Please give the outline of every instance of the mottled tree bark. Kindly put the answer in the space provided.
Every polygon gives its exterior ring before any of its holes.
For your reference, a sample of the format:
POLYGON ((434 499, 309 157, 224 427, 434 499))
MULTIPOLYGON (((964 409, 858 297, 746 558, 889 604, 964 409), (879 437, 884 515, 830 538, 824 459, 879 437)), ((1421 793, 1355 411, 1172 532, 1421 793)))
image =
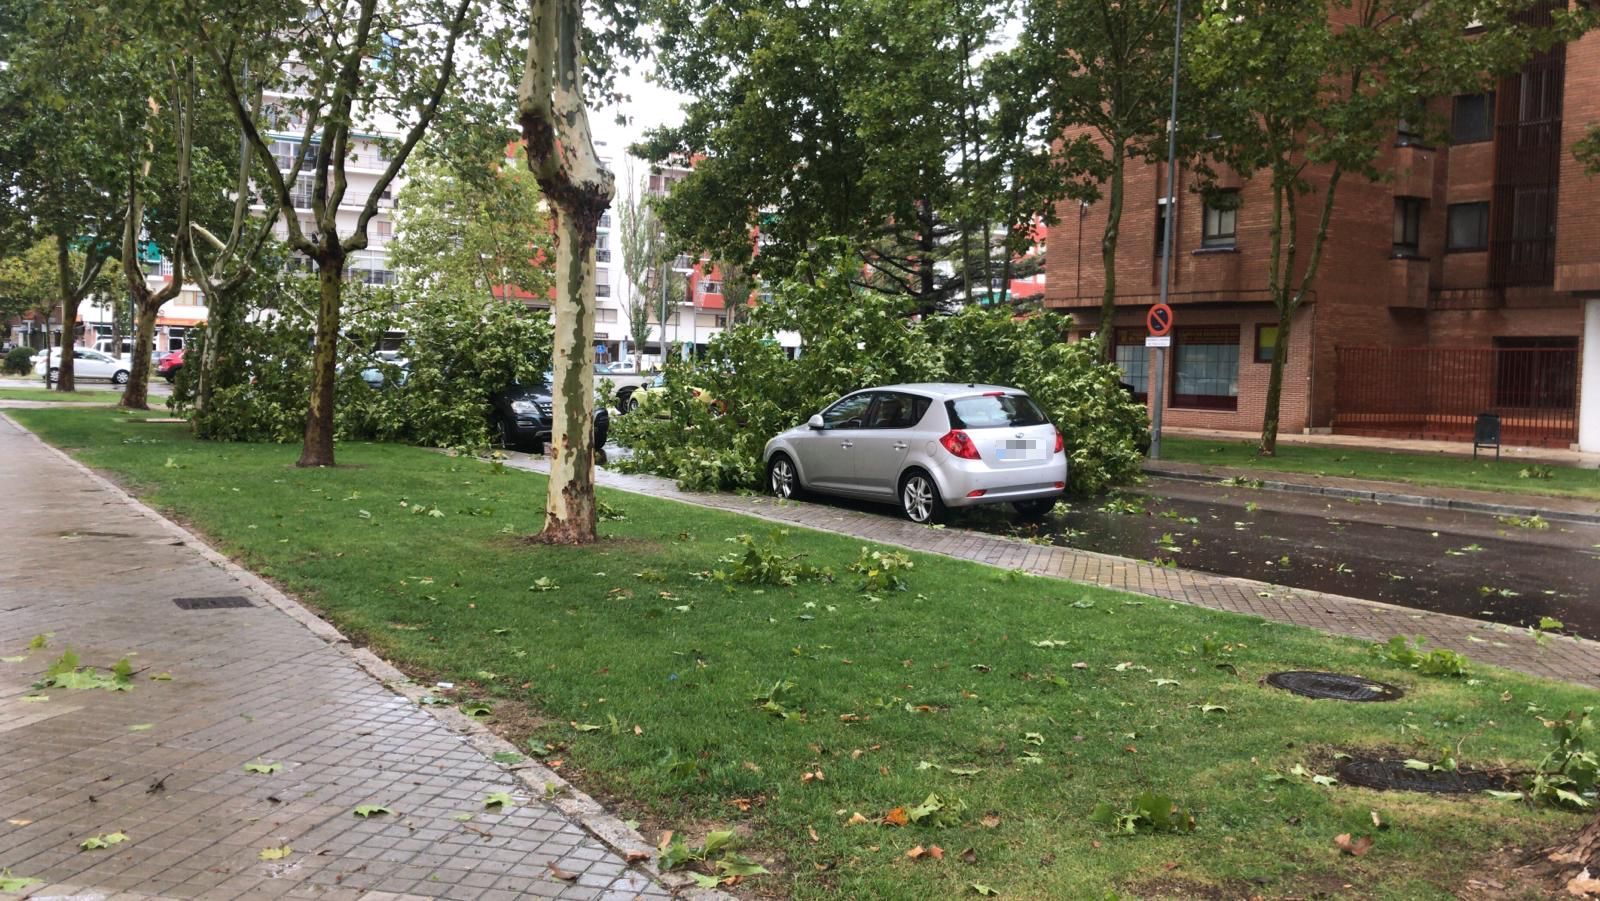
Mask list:
POLYGON ((595 302, 594 278, 596 229, 615 192, 612 174, 604 168, 594 148, 584 98, 582 0, 532 0, 529 50, 519 93, 519 115, 530 167, 556 211, 557 281, 554 309, 553 420, 549 453, 551 460, 544 525, 539 537, 546 543, 576 544, 591 543, 597 538, 594 493, 594 396, 593 381, 595 302))
POLYGON ((337 345, 340 320, 343 256, 335 252, 318 261, 319 298, 313 358, 312 384, 308 403, 302 452, 296 464, 300 467, 334 466, 334 415, 337 345))

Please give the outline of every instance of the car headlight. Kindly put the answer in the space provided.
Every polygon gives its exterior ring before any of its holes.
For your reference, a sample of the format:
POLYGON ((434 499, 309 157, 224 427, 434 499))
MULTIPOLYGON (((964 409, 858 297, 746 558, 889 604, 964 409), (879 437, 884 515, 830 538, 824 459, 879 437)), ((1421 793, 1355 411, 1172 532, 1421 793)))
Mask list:
POLYGON ((512 401, 511 408, 515 413, 523 415, 537 415, 539 411, 536 402, 532 400, 521 399, 512 401))

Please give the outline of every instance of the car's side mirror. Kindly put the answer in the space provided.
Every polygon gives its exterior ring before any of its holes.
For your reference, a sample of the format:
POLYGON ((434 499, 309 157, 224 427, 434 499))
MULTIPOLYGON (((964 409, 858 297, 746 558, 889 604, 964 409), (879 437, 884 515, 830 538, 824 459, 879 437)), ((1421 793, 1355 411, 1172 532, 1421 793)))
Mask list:
POLYGON ((817 430, 825 430, 825 424, 820 414, 814 414, 809 419, 807 424, 810 429, 817 430))

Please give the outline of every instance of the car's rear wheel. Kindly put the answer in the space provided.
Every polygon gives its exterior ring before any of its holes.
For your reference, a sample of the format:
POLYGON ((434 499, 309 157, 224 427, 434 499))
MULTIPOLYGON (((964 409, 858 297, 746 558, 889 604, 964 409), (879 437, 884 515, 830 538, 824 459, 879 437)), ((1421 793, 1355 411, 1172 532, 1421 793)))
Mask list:
POLYGON ((496 416, 491 424, 492 440, 497 448, 510 450, 515 448, 516 442, 506 419, 502 416, 496 416))
POLYGON ((122 370, 117 370, 113 375, 111 380, 114 385, 126 385, 130 377, 128 371, 122 370))
POLYGON ((1015 502, 1013 506, 1017 513, 1025 519, 1040 519, 1048 515, 1054 507, 1056 502, 1054 498, 1044 498, 1015 502))
POLYGON ((59 382, 60 376, 60 369, 57 367, 50 367, 48 371, 47 381, 51 383, 55 383, 59 382))
POLYGON ((937 487, 931 476, 920 470, 913 470, 902 477, 899 495, 903 512, 912 521, 919 524, 929 524, 937 522, 944 517, 945 508, 937 487))
POLYGON ((625 410, 630 413, 638 410, 640 406, 640 401, 636 392, 629 395, 625 403, 625 410))
POLYGON ((774 455, 768 466, 768 483, 773 495, 782 500, 797 499, 802 493, 797 470, 792 460, 785 454, 780 453, 774 455))

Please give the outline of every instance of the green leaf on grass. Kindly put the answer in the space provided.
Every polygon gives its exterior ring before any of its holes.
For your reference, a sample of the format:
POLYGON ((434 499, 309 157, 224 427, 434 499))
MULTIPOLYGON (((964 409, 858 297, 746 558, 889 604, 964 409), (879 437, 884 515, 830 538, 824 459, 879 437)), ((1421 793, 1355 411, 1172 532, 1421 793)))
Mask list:
POLYGON ((552 753, 552 749, 544 742, 536 739, 530 739, 527 743, 530 753, 536 757, 543 758, 552 753))
POLYGON ((603 727, 595 724, 581 723, 573 721, 569 724, 579 732, 593 732, 601 730, 603 727))
POLYGON ((249 773, 268 775, 278 772, 282 770, 282 764, 275 762, 270 763, 262 762, 251 762, 244 765, 244 770, 249 773))
POLYGON ((493 792, 486 795, 483 801, 484 807, 505 807, 512 806, 514 802, 509 792, 493 792))
POLYGON ((717 870, 724 876, 734 876, 745 877, 766 874, 771 872, 761 865, 737 853, 730 852, 715 864, 717 870))
POLYGON ((353 815, 363 818, 368 818, 374 815, 392 814, 392 810, 383 805, 365 804, 356 807, 353 811, 353 815))
POLYGON ((1524 793, 1519 791, 1503 791, 1490 789, 1484 791, 1488 796, 1497 800, 1522 800, 1524 797, 1524 793))
POLYGON ((486 718, 492 716, 492 708, 488 705, 479 703, 464 705, 460 708, 465 715, 475 718, 486 718))
POLYGON ((560 586, 547 576, 543 576, 535 580, 533 584, 529 586, 529 591, 545 592, 559 590, 560 586))
POLYGON ((288 845, 284 845, 277 847, 270 847, 262 849, 258 854, 259 858, 264 861, 279 860, 288 857, 292 852, 292 848, 288 845))
POLYGON ((972 883, 970 887, 973 892, 981 896, 995 897, 999 895, 998 891, 988 885, 980 883, 972 883))
POLYGON ((732 846, 736 834, 732 830, 710 831, 706 837, 703 850, 704 856, 709 856, 732 846))
POLYGON ((687 874, 699 888, 710 889, 715 889, 720 882, 722 877, 715 875, 705 874, 691 871, 687 874))
POLYGON ((1158 687, 1175 686, 1180 685, 1180 681, 1173 679, 1159 678, 1148 680, 1148 681, 1158 687))

